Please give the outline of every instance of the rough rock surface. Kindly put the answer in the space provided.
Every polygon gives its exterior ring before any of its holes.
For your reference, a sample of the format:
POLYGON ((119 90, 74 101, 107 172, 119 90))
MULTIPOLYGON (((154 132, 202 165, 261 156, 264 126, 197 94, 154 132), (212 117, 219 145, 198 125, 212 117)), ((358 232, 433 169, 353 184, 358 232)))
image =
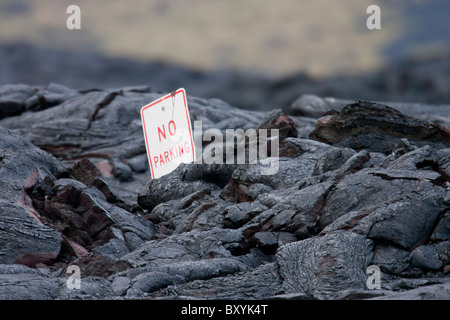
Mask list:
POLYGON ((356 150, 365 149, 376 152, 391 153, 400 139, 407 138, 412 142, 421 145, 434 145, 438 144, 441 147, 450 146, 450 132, 447 128, 439 126, 438 124, 426 121, 422 121, 406 116, 398 111, 387 106, 375 103, 362 101, 356 103, 347 105, 341 112, 331 115, 327 115, 319 119, 316 127, 309 137, 316 140, 339 146, 348 147, 356 150))
MULTIPOLYGON (((61 235, 43 222, 41 216, 34 208, 30 195, 35 189, 37 193, 44 192, 48 187, 48 181, 59 175, 64 175, 64 168, 57 159, 33 145, 15 133, 0 127, 0 187, 2 191, 0 198, 0 263, 12 264, 18 259, 33 260, 32 256, 23 258, 23 255, 30 254, 37 255, 36 260, 50 260, 55 259, 61 249, 61 235)), ((30 261, 26 261, 25 264, 35 264, 30 261)))
POLYGON ((365 270, 372 259, 372 241, 368 240, 363 236, 351 232, 339 231, 335 233, 330 233, 322 237, 315 237, 296 242, 290 243, 280 248, 277 254, 277 259, 280 266, 280 274, 283 280, 282 288, 287 293, 292 293, 302 291, 309 295, 331 294, 335 291, 340 291, 351 288, 365 288, 366 278, 365 270))
MULTIPOLYGON (((286 112, 291 115, 302 115, 317 119, 328 112, 333 111, 340 111, 346 106, 357 101, 332 98, 333 97, 324 98, 314 95, 306 94, 301 96, 286 108, 286 112)), ((447 104, 438 104, 434 105, 421 103, 391 102, 388 101, 379 103, 392 107, 406 115, 422 120, 436 122, 448 128, 450 127, 450 120, 447 114, 450 106, 447 104)))
MULTIPOLYGON (((156 180, 150 178, 139 113, 140 107, 161 96, 144 87, 77 91, 54 84, 45 87, 34 88, 24 85, 7 85, 0 89, 0 299, 308 299, 448 299, 450 260, 450 157, 448 119, 441 106, 426 105, 419 116, 418 108, 403 113, 387 105, 352 101, 338 108, 327 100, 334 111, 317 120, 328 107, 313 108, 299 116, 290 116, 280 110, 264 113, 237 109, 218 99, 188 98, 191 121, 201 120, 203 132, 209 128, 226 129, 277 128, 280 136, 268 138, 268 146, 277 138, 279 142, 279 159, 276 173, 264 175, 262 170, 268 164, 184 164, 171 173, 156 180), (367 267, 375 265, 381 269, 381 290, 369 290, 367 267), (67 267, 77 265, 81 273, 81 289, 69 289, 67 267), (440 114, 440 124, 429 122, 440 114)), ((202 151, 209 144, 203 143, 198 149, 202 151)))

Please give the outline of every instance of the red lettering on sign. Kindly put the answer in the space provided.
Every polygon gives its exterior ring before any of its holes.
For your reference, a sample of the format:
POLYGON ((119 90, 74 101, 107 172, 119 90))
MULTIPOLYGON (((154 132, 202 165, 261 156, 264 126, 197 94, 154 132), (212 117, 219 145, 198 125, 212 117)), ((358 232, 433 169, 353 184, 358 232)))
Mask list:
POLYGON ((170 161, 169 158, 168 152, 166 151, 165 150, 164 155, 165 161, 168 162, 170 161))
POLYGON ((172 120, 171 120, 168 125, 170 135, 174 136, 173 135, 176 133, 176 126, 174 121, 172 120), (172 124, 173 129, 173 133, 171 129, 171 124, 172 124))
POLYGON ((161 136, 162 134, 165 140, 166 138, 165 126, 164 125, 162 126, 163 130, 162 132, 160 127, 157 128, 158 132, 159 140, 161 143, 161 136))

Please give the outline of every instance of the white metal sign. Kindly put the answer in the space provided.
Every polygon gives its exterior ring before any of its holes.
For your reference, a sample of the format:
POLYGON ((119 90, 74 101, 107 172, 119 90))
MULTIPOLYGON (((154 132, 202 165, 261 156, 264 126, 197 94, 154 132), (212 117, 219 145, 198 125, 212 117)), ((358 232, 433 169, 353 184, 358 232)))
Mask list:
POLYGON ((187 101, 186 97, 186 93, 184 89, 179 89, 141 108, 141 116, 148 158, 153 180, 171 172, 177 168, 182 163, 188 163, 195 162, 195 151, 187 101))

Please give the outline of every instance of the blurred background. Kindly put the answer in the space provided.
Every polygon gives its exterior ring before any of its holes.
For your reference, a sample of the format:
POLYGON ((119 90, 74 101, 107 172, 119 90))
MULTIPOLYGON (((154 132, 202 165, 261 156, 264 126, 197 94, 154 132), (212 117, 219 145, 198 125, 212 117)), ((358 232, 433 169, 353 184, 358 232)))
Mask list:
POLYGON ((149 86, 156 92, 167 92, 184 86, 190 95, 220 98, 238 107, 265 110, 289 105, 302 94, 314 94, 339 98, 450 104, 450 0, 406 0, 402 1, 362 0, 151 0, 0 0, 0 85, 11 83, 24 83, 39 86, 58 83, 77 89, 102 88, 143 85, 149 86), (81 8, 81 30, 70 30, 66 28, 67 6, 75 4, 81 8), (374 4, 381 8, 381 30, 370 30, 366 27, 367 7, 374 4))

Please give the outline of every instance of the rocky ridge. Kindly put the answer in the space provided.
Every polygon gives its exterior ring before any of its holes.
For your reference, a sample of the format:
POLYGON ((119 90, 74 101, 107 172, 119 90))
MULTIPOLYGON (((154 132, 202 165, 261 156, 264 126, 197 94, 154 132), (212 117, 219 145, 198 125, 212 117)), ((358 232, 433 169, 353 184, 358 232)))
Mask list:
POLYGON ((418 105, 347 101, 304 95, 283 111, 278 110, 268 113, 237 109, 220 100, 188 97, 191 121, 202 120, 204 129, 216 128, 224 132, 228 128, 281 128, 279 170, 275 175, 260 175, 262 164, 223 165, 185 164, 160 179, 150 180, 139 112, 140 107, 161 96, 144 87, 77 91, 56 84, 43 87, 7 85, 0 88, 0 299, 283 299, 448 299, 450 294, 450 140, 448 106, 418 105), (66 269, 71 264, 81 268, 81 289, 68 289, 66 269), (370 264, 381 268, 381 290, 369 290, 366 285, 370 264))

